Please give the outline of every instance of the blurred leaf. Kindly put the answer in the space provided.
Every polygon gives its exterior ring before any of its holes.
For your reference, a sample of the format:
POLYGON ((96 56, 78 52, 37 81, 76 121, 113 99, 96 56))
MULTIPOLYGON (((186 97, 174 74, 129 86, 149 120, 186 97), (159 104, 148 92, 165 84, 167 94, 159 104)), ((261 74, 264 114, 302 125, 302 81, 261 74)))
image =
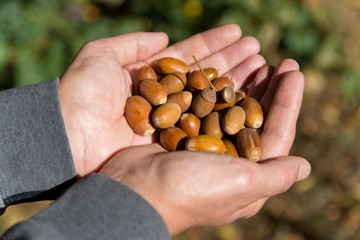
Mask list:
POLYGON ((346 70, 345 70, 341 78, 341 90, 343 97, 347 100, 357 101, 356 100, 356 95, 357 97, 360 93, 360 74, 357 72, 348 69, 346 70))
POLYGON ((8 46, 5 40, 0 37, 0 72, 1 72, 6 63, 8 59, 8 46))
POLYGON ((62 74, 65 70, 67 66, 67 63, 69 63, 69 59, 66 46, 63 40, 59 38, 55 38, 52 42, 51 46, 47 55, 45 59, 46 69, 46 79, 42 80, 47 80, 54 77, 62 75, 62 74))
POLYGON ((304 29, 290 28, 285 33, 284 38, 284 42, 286 49, 288 49, 295 54, 296 54, 294 57, 300 56, 298 57, 310 56, 317 52, 317 49, 319 44, 320 38, 319 33, 315 30, 311 28, 304 29))
POLYGON ((277 17, 283 26, 291 26, 291 28, 301 28, 306 26, 306 25, 309 21, 309 16, 305 10, 301 7, 299 2, 290 2, 288 1, 284 2, 283 0, 283 3, 281 7, 277 13, 277 17))
POLYGON ((43 78, 43 73, 44 73, 41 65, 37 64, 32 57, 31 52, 25 47, 19 47, 17 51, 15 70, 16 71, 15 78, 15 82, 16 86, 23 86, 43 81, 48 80, 43 78))

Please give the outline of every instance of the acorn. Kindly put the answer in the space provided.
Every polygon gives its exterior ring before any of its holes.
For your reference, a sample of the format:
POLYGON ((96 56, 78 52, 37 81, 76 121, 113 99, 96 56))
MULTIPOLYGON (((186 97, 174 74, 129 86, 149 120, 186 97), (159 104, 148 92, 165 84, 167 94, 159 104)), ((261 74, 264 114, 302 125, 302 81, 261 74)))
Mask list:
POLYGON ((155 106, 166 103, 167 101, 167 95, 165 91, 158 81, 153 79, 145 79, 140 82, 139 90, 140 90, 141 97, 142 96, 148 100, 151 104, 155 106))
POLYGON ((147 65, 143 65, 138 71, 138 80, 141 81, 145 79, 152 79, 157 80, 157 75, 155 71, 151 66, 147 65))
POLYGON ((246 94, 243 92, 235 92, 235 97, 233 101, 229 103, 225 102, 220 99, 219 100, 215 105, 213 110, 216 111, 220 111, 227 108, 234 106, 237 102, 246 97, 246 94))
POLYGON ((161 105, 156 109, 155 110, 152 115, 152 122, 155 127, 163 129, 166 128, 173 126, 179 119, 181 114, 181 110, 178 104, 174 103, 166 103, 162 105, 161 105))
POLYGON ((241 101, 240 106, 244 109, 246 116, 245 124, 247 127, 254 128, 260 128, 263 122, 263 112, 261 107, 259 103, 256 99, 249 97, 247 97, 241 101))
POLYGON ((239 157, 238 153, 235 146, 234 145, 230 140, 224 139, 222 140, 225 146, 225 153, 231 155, 235 157, 239 157))
POLYGON ((156 62, 156 65, 161 72, 163 74, 167 74, 176 72, 180 72, 184 74, 187 74, 185 73, 189 72, 189 66, 185 63, 182 61, 178 59, 170 57, 166 57, 162 58, 156 62))
POLYGON ((159 82, 164 89, 168 96, 169 95, 173 93, 180 92, 185 88, 185 87, 187 83, 187 79, 185 75, 183 73, 179 72, 176 72, 165 75, 163 78, 162 77, 159 81, 159 82))
POLYGON ((219 139, 215 137, 207 135, 197 135, 199 136, 192 137, 187 140, 185 147, 186 150, 204 151, 208 152, 223 153, 225 152, 225 146, 222 140, 219 139))
POLYGON ((152 108, 152 107, 148 101, 144 98, 140 96, 133 96, 129 98, 128 98, 126 102, 125 108, 124 110, 126 119, 130 126, 136 134, 143 136, 147 136, 152 134, 153 132, 154 134, 155 129, 150 123, 150 115, 152 108))
POLYGON ((210 86, 210 84, 206 77, 201 71, 197 70, 195 70, 190 73, 188 77, 187 88, 190 92, 194 92, 203 90, 203 89, 211 87, 210 86))
POLYGON ((205 88, 198 94, 193 102, 192 106, 192 110, 194 114, 198 116, 200 118, 202 118, 209 114, 213 109, 215 105, 216 101, 216 91, 211 88, 205 88))
POLYGON ((261 141, 260 137, 254 129, 249 128, 245 128, 240 130, 236 137, 236 143, 238 152, 241 156, 246 158, 254 162, 256 162, 260 160, 262 156, 262 148, 261 141))
POLYGON ((166 150, 171 151, 181 150, 185 149, 185 144, 188 138, 187 134, 181 129, 176 127, 171 127, 161 131, 160 136, 160 142, 161 144, 166 150))
POLYGON ((224 114, 224 116, 222 122, 222 127, 225 133, 226 133, 230 135, 234 135, 240 131, 240 129, 242 129, 244 125, 246 116, 245 115, 245 111, 239 106, 235 106, 228 108, 224 114))
POLYGON ((206 76, 209 80, 210 81, 211 81, 218 77, 218 71, 214 68, 210 68, 212 67, 203 69, 204 72, 206 76))
POLYGON ((189 108, 191 104, 192 100, 192 93, 188 91, 182 91, 180 92, 174 93, 168 96, 167 98, 167 102, 170 103, 176 103, 180 106, 181 110, 182 113, 186 112, 189 108))
POLYGON ((202 125, 202 132, 203 134, 212 136, 222 139, 223 135, 223 133, 221 129, 221 119, 222 117, 220 113, 218 112, 212 112, 204 118, 202 125))
POLYGON ((227 86, 232 86, 230 87, 234 88, 234 83, 231 78, 230 78, 226 76, 224 76, 216 78, 211 82, 217 91, 219 91, 223 89, 223 88, 227 86))
POLYGON ((218 91, 220 98, 223 102, 229 103, 234 101, 235 97, 235 92, 233 87, 229 86, 225 86, 224 88, 219 91, 218 91))
POLYGON ((194 114, 190 113, 183 113, 180 118, 178 122, 178 126, 190 137, 193 137, 199 135, 199 133, 201 122, 199 118, 194 114))

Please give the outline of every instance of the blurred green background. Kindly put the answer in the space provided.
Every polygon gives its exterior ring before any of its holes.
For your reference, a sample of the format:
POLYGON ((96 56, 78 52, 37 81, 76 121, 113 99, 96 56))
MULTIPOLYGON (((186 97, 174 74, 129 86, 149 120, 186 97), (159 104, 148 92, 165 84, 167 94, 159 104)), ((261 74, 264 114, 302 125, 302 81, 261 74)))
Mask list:
MULTIPOLYGON (((296 184, 287 192, 268 200, 263 209, 255 216, 249 219, 241 219, 229 225, 213 228, 193 228, 175 237, 174 240, 234 240, 250 239, 295 240, 313 239, 319 240, 360 239, 360 144, 360 111, 359 104, 360 82, 360 0, 280 0, 276 1, 264 0, 224 0, 220 1, 200 0, 175 0, 171 1, 151 0, 65 0, 59 1, 37 0, 1 0, 0 5, 0 90, 16 87, 47 80, 62 74, 80 47, 87 41, 133 31, 165 31, 169 36, 172 43, 194 34, 224 23, 236 23, 240 25, 244 35, 251 35, 258 39, 262 47, 261 52, 269 64, 276 65, 282 58, 294 58, 299 62, 305 75, 306 82, 303 105, 299 120, 296 140, 291 154, 302 156, 311 162, 313 169, 311 176, 306 180, 296 184)), ((0 235, 9 227, 19 221, 27 218, 49 203, 48 201, 9 207, 6 213, 0 219, 0 235)))

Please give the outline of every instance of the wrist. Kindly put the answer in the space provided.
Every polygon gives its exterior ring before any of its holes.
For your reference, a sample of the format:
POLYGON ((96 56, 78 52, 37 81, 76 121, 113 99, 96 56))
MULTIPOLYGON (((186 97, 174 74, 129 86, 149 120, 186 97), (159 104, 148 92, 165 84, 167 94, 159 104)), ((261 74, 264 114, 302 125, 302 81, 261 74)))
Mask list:
POLYGON ((75 112, 71 109, 71 105, 68 101, 64 90, 60 81, 59 86, 59 95, 61 110, 62 115, 68 140, 73 158, 73 161, 76 173, 80 178, 87 174, 85 170, 84 161, 83 162, 84 156, 84 135, 80 124, 76 123, 76 119, 75 112))

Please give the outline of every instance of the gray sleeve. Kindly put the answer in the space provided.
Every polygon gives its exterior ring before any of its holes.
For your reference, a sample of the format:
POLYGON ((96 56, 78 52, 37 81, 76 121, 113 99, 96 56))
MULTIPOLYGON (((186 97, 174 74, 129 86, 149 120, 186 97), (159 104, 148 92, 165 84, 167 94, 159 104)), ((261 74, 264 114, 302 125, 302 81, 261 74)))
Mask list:
POLYGON ((95 239, 99 240, 106 239, 139 240, 171 240, 170 236, 164 223, 159 215, 142 197, 126 186, 114 180, 99 174, 91 174, 75 184, 57 200, 49 206, 28 220, 16 225, 5 233, 2 240, 27 239, 52 239, 56 240, 69 239, 95 239))
MULTIPOLYGON (((24 87, 4 91, 0 92, 0 210, 9 205, 27 200, 40 195, 48 190, 70 182, 76 178, 76 174, 63 120, 62 117, 58 92, 58 87, 59 79, 57 78, 50 81, 24 87)), ((44 199, 51 197, 49 193, 44 199)))

